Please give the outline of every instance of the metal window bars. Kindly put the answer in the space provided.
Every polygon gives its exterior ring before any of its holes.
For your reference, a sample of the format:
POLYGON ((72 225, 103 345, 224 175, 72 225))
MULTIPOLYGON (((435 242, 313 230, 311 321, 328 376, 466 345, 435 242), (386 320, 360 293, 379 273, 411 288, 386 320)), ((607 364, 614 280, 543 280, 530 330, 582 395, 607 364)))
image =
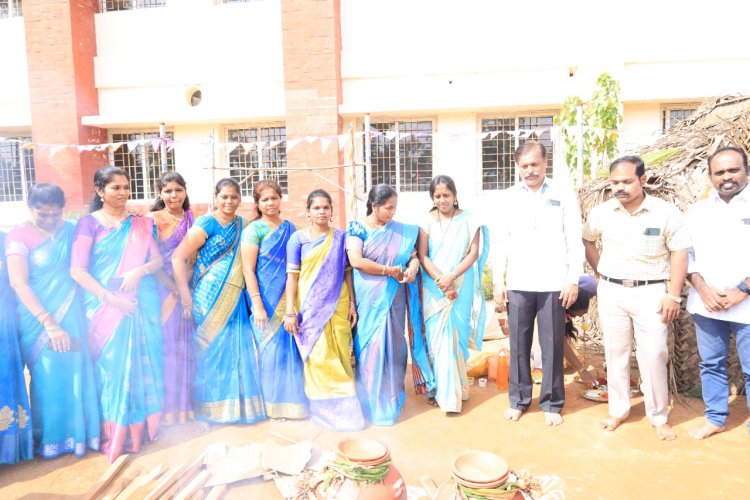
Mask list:
MULTIPOLYGON (((142 142, 147 139, 159 139, 159 131, 143 131, 141 132, 115 133, 111 137, 113 143, 125 143, 112 153, 112 160, 114 165, 125 170, 130 177, 131 198, 135 200, 147 200, 156 198, 155 180, 159 177, 161 170, 161 153, 159 148, 154 148, 151 142, 142 142)), ((168 170, 174 170, 174 150, 167 150, 166 157, 168 170)), ((167 132, 166 137, 173 140, 173 132, 167 132)))
POLYGON ((399 192, 416 191, 427 191, 433 174, 433 151, 432 120, 419 121, 391 122, 371 123, 370 130, 374 133, 370 140, 372 185, 383 183, 392 186, 399 192))
POLYGON ((498 190, 508 188, 515 184, 516 178, 514 152, 518 146, 529 140, 535 140, 545 145, 547 152, 547 175, 552 176, 554 146, 549 129, 553 126, 553 115, 515 115, 485 119, 481 121, 481 133, 500 132, 495 135, 483 138, 481 147, 482 165, 482 190, 498 190), (538 134, 522 136, 521 131, 527 131, 536 129, 544 130, 538 134))
POLYGON ((227 142, 240 144, 228 154, 228 164, 230 177, 239 182, 242 196, 251 196, 253 187, 256 182, 265 179, 275 180, 280 186, 283 193, 288 193, 288 180, 286 146, 286 128, 282 126, 269 126, 271 127, 248 128, 233 128, 227 130, 227 142))
POLYGON ((26 201, 31 186, 35 183, 35 173, 33 153, 32 149, 24 149, 23 144, 31 141, 31 137, 18 137, 0 141, 0 202, 11 202, 26 201))
POLYGON ((99 0, 99 13, 106 12, 130 10, 157 7, 161 7, 166 5, 166 0, 99 0))

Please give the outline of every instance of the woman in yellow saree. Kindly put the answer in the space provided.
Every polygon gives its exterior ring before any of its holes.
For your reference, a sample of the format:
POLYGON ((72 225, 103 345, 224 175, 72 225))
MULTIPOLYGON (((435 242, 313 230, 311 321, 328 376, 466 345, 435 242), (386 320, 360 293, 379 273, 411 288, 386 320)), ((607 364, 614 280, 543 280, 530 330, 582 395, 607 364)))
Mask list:
POLYGON ((363 429, 366 424, 355 389, 354 375, 350 360, 352 330, 357 320, 351 273, 344 248, 345 231, 329 227, 332 213, 332 199, 326 191, 316 189, 307 198, 307 212, 310 223, 308 229, 296 231, 291 237, 287 246, 287 271, 285 329, 294 336, 303 361, 304 390, 309 400, 310 415, 314 422, 337 431, 351 431, 363 429))

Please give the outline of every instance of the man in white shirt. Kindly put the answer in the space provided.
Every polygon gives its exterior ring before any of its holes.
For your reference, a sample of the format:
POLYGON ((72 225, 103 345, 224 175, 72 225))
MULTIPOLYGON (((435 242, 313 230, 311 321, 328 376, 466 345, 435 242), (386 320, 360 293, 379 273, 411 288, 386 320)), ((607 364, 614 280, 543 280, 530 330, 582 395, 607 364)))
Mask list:
POLYGON ((689 251, 688 277, 693 287, 689 292, 687 310, 693 315, 699 352, 703 400, 706 404, 704 424, 688 432, 696 439, 703 439, 724 430, 728 411, 728 387, 726 365, 728 359, 730 335, 735 334, 736 345, 745 378, 746 393, 750 394, 750 265, 748 254, 750 247, 750 191, 748 187, 748 160, 745 151, 735 147, 722 147, 708 158, 708 173, 714 189, 707 199, 699 201, 691 207, 686 216, 686 224, 692 240, 692 246, 689 251))
POLYGON ((636 352, 642 383, 646 415, 661 440, 673 440, 676 436, 668 422, 669 407, 667 325, 678 317, 687 267, 689 236, 684 227, 681 214, 675 206, 655 197, 646 195, 643 189, 646 183, 644 162, 636 155, 616 159, 610 166, 610 187, 615 197, 593 208, 588 216, 583 233, 587 261, 600 276, 598 290, 598 310, 603 330, 605 355, 607 365, 608 417, 599 422, 602 428, 613 432, 628 417, 630 410, 630 373, 632 344, 635 337, 637 348, 636 352), (597 240, 602 244, 601 256, 596 245, 597 240))
POLYGON ((518 420, 531 404, 532 382, 530 371, 530 354, 536 318, 542 357, 543 377, 539 399, 548 426, 562 423, 561 411, 565 400, 563 372, 563 351, 565 339, 565 310, 575 302, 578 294, 578 281, 583 269, 584 254, 581 239, 582 224, 579 205, 573 190, 559 185, 545 176, 547 167, 546 150, 542 143, 526 142, 517 149, 514 156, 521 182, 503 192, 501 219, 493 252, 493 279, 495 286, 495 301, 501 311, 508 310, 511 350, 509 396, 510 404, 504 416, 513 421, 518 420))

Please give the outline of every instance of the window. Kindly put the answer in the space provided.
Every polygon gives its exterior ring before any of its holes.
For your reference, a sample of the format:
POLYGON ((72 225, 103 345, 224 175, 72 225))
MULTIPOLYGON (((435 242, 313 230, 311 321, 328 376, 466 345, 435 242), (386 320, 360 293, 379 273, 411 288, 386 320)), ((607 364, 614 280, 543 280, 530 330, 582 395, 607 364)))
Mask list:
POLYGON ((228 160, 231 177, 239 182, 242 196, 252 196, 252 190, 255 182, 264 179, 272 179, 279 183, 283 193, 288 193, 288 181, 286 149, 286 128, 282 126, 274 126, 270 127, 250 128, 235 128, 227 130, 227 142, 242 143, 235 150, 229 153, 228 160), (247 152, 244 147, 250 148, 247 152))
POLYGON ((395 187, 397 191, 403 192, 414 191, 427 191, 433 175, 433 148, 432 121, 410 121, 406 122, 384 122, 371 124, 371 131, 376 133, 372 135, 370 144, 371 159, 372 185, 383 183, 395 187))
MULTIPOLYGON (((135 145, 132 141, 142 141, 148 139, 159 139, 159 131, 145 131, 144 132, 112 133, 112 142, 122 142, 126 143, 113 153, 113 164, 127 171, 130 177, 131 198, 135 200, 150 200, 156 198, 155 181, 159 177, 161 170, 161 152, 159 147, 154 148, 151 142, 141 142, 135 145)), ((174 151, 168 150, 166 156, 168 170, 174 170, 174 151)), ((166 132, 166 138, 173 139, 173 132, 166 132)))
POLYGON ((99 12, 121 11, 164 6, 166 4, 166 0, 99 0, 99 12))
POLYGON ((665 107, 662 111, 662 131, 665 132, 680 122, 688 118, 696 111, 697 107, 691 107, 687 106, 674 106, 665 107))
POLYGON ((0 141, 0 202, 23 201, 27 199, 28 192, 35 181, 33 151, 22 147, 23 143, 32 141, 30 137, 18 137, 0 141))
POLYGON ((500 132, 482 139, 482 190, 498 190, 508 188, 515 184, 516 178, 514 152, 517 147, 526 141, 535 140, 545 145, 547 152, 547 175, 552 176, 553 156, 553 144, 550 133, 550 129, 553 125, 553 113, 548 114, 518 115, 511 115, 481 120, 481 130, 483 134, 490 132, 500 132), (542 129, 540 134, 529 134, 530 130, 542 129))
POLYGON ((22 0, 0 0, 0 19, 4 18, 21 17, 22 15, 22 0))

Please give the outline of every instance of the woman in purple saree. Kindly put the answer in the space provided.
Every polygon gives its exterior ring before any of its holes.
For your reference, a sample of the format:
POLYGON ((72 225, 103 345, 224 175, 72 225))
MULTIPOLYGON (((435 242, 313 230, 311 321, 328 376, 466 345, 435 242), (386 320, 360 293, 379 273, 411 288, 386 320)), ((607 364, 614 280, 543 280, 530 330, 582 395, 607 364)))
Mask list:
POLYGON ((162 173, 155 183, 160 196, 154 204, 149 215, 153 218, 158 232, 158 247, 165 265, 156 275, 161 306, 161 317, 164 366, 164 389, 163 422, 166 426, 178 421, 182 425, 192 418, 192 389, 194 373, 194 360, 192 338, 195 328, 190 316, 185 314, 174 279, 174 272, 171 263, 171 256, 192 225, 194 218, 187 195, 185 179, 178 173, 173 171, 162 173))
POLYGON ((98 170, 94 177, 96 193, 88 215, 80 219, 75 230, 70 273, 86 292, 84 300, 88 323, 88 342, 94 365, 102 421, 101 448, 111 462, 124 452, 139 452, 144 441, 154 440, 158 435, 163 395, 162 350, 159 299, 153 274, 163 265, 157 246, 153 221, 149 218, 129 215, 124 208, 130 194, 130 180, 125 170, 109 166, 98 170))

